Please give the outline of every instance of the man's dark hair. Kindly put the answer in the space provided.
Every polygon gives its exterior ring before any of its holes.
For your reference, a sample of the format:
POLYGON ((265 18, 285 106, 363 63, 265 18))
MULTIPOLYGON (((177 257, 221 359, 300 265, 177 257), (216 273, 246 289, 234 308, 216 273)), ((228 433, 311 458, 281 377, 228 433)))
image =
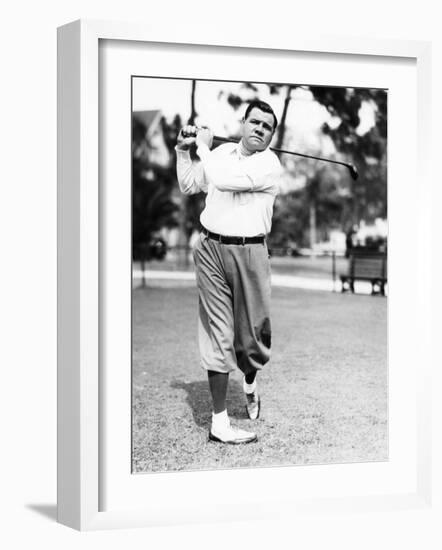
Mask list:
POLYGON ((244 120, 246 120, 247 119, 250 112, 253 108, 257 108, 262 111, 273 115, 274 121, 273 131, 276 129, 278 122, 277 118, 271 106, 267 103, 263 101, 259 100, 252 100, 249 104, 247 108, 244 116, 244 120))

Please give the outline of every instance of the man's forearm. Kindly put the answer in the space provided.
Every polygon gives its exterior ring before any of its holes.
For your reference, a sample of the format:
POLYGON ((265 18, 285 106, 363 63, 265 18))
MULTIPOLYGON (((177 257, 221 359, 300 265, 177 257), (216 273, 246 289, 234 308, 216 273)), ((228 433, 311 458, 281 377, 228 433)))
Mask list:
POLYGON ((189 195, 197 193, 203 190, 201 184, 197 179, 201 179, 201 175, 190 157, 190 151, 176 147, 177 163, 177 177, 179 186, 182 193, 189 195))
POLYGON ((201 160, 208 179, 219 191, 238 192, 270 192, 275 186, 275 181, 277 174, 270 173, 257 175, 253 176, 246 170, 245 165, 234 156, 230 158, 225 157, 221 158, 211 152, 208 147, 204 145, 200 145, 196 151, 201 160))
POLYGON ((231 159, 219 158, 210 151, 208 147, 204 145, 200 145, 197 150, 197 153, 200 158, 209 181, 220 191, 241 192, 253 191, 253 182, 241 166, 239 162, 235 162, 235 159, 231 159))

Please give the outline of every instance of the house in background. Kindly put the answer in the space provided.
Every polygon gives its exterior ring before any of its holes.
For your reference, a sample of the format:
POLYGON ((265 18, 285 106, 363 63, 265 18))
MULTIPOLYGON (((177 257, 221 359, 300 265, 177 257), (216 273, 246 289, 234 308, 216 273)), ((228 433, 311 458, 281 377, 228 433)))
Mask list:
POLYGON ((140 128, 144 126, 146 130, 144 136, 134 136, 133 142, 134 144, 133 156, 136 158, 145 158, 151 164, 163 167, 169 166, 172 159, 166 144, 161 122, 162 114, 160 110, 150 110, 146 111, 133 111, 133 117, 134 127, 140 128), (142 124, 136 125, 137 122, 142 124))
MULTIPOLYGON (((182 197, 177 185, 173 186, 167 199, 160 193, 155 185, 166 173, 172 170, 175 176, 175 169, 172 165, 174 158, 167 145, 163 128, 161 121, 163 116, 161 110, 147 110, 145 111, 133 111, 132 116, 132 156, 134 161, 139 161, 138 166, 141 166, 141 174, 146 186, 153 190, 148 203, 144 203, 143 210, 138 209, 139 216, 134 215, 134 223, 145 223, 145 217, 160 214, 169 201, 175 205, 178 211, 180 208, 182 197)), ((155 229, 151 234, 148 245, 149 251, 161 241, 167 248, 167 256, 173 258, 177 254, 175 248, 180 245, 182 240, 180 228, 163 226, 155 229)), ((139 194, 144 192, 138 189, 139 194)))

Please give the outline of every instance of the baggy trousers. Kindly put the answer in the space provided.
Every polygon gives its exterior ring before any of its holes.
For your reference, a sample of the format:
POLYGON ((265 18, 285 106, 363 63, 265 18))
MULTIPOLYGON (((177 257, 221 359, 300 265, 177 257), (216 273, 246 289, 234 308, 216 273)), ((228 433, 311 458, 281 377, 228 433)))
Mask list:
POLYGON ((228 373, 237 367, 246 375, 262 368, 269 361, 271 341, 270 306, 270 262, 266 243, 238 245, 223 244, 209 238, 202 233, 193 250, 199 298, 198 336, 201 360, 201 365, 204 369, 217 372, 228 373))

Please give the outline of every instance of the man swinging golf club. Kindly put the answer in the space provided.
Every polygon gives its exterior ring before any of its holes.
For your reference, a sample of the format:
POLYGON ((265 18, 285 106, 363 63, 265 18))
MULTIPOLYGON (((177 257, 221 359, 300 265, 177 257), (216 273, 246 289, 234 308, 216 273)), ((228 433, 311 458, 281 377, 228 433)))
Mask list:
POLYGON ((198 338, 202 367, 207 370, 213 405, 212 421, 208 440, 228 444, 250 443, 258 439, 254 432, 238 429, 231 426, 226 406, 226 401, 229 373, 238 367, 242 371, 247 414, 252 421, 259 417, 261 404, 256 375, 269 362, 271 341, 270 306, 270 267, 266 236, 270 232, 274 200, 278 190, 281 167, 278 157, 268 148, 277 125, 276 115, 268 104, 260 101, 252 101, 248 106, 242 121, 242 140, 238 143, 225 143, 211 150, 213 135, 210 130, 189 125, 182 128, 177 141, 177 173, 180 189, 184 194, 207 193, 205 207, 200 216, 202 231, 193 253, 195 265, 199 298, 198 338), (194 143, 200 161, 193 162, 188 151, 194 143))

